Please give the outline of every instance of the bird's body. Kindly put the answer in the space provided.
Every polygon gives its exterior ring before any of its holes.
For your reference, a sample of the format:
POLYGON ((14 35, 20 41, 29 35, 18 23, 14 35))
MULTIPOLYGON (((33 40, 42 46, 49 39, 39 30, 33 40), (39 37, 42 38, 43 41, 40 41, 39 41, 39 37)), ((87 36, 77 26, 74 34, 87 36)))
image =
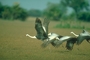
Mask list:
POLYGON ((85 30, 83 30, 83 32, 79 34, 79 36, 77 38, 77 45, 79 45, 85 40, 87 40, 88 43, 90 40, 90 33, 85 30))
POLYGON ((48 36, 49 40, 51 40, 56 39, 59 35, 55 33, 51 33, 47 34, 50 36, 48 36))

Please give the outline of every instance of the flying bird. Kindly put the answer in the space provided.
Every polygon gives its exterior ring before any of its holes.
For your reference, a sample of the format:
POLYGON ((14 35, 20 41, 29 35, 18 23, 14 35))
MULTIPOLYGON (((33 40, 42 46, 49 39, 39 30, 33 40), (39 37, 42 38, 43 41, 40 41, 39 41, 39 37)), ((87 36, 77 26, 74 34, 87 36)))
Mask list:
POLYGON ((83 29, 82 34, 81 32, 77 38, 77 45, 79 45, 85 40, 90 43, 90 33, 88 31, 84 30, 83 29))
POLYGON ((44 19, 43 25, 40 19, 38 18, 36 18, 35 23, 35 29, 37 33, 36 36, 32 36, 28 34, 25 35, 28 36, 28 37, 40 40, 44 41, 43 42, 41 46, 44 47, 48 46, 50 43, 54 46, 53 42, 55 41, 53 40, 57 40, 59 35, 55 33, 48 33, 48 26, 50 22, 50 20, 44 19))
POLYGON ((75 37, 70 39, 70 40, 67 41, 67 43, 66 43, 66 47, 68 50, 72 50, 73 49, 73 47, 76 42, 77 45, 80 45, 85 40, 90 43, 90 33, 85 30, 82 31, 79 35, 75 34, 74 32, 71 32, 72 34, 75 35, 75 37), (75 37, 77 37, 75 38, 75 37))
POLYGON ((50 40, 43 43, 43 47, 45 47, 49 44, 51 44, 55 47, 59 47, 62 43, 66 41, 67 43, 66 42, 66 47, 68 50, 72 50, 74 45, 75 42, 76 44, 77 38, 75 37, 69 36, 65 36, 59 35, 55 33, 51 33, 53 34, 50 36, 57 35, 55 38, 50 40))
POLYGON ((84 30, 78 35, 73 32, 71 32, 73 35, 77 37, 77 45, 79 45, 85 40, 90 43, 90 33, 88 31, 84 30))
POLYGON ((31 38, 35 38, 41 40, 49 39, 48 38, 48 26, 50 21, 46 19, 44 19, 43 25, 40 19, 38 18, 36 18, 35 23, 35 28, 37 33, 36 36, 32 36, 28 34, 25 35, 31 38))
MULTIPOLYGON (((49 42, 56 38, 58 37, 56 36, 60 36, 58 34, 54 33, 48 33, 48 26, 50 22, 50 20, 44 19, 43 25, 40 19, 38 18, 36 18, 35 25, 35 29, 37 33, 36 36, 32 36, 28 34, 25 35, 28 36, 28 37, 36 39, 41 40, 45 43, 45 42, 49 41, 49 42), (45 40, 45 41, 44 42, 44 40, 45 40)), ((48 46, 48 43, 47 44, 48 46)), ((42 45, 43 45, 43 44, 42 43, 42 45)))
POLYGON ((62 43, 66 41, 66 47, 68 50, 72 50, 74 45, 75 42, 76 44, 77 38, 76 37, 68 36, 62 36, 62 38, 61 36, 56 44, 56 47, 60 46, 62 43))

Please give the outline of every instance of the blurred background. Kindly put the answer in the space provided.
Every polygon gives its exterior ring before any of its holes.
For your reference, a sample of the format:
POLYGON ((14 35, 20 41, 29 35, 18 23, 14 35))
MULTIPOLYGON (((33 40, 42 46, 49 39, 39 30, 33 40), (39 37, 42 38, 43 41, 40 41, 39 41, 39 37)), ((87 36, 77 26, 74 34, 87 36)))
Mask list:
POLYGON ((47 48, 42 48, 41 45, 43 42, 40 40, 34 39, 30 39, 32 38, 26 37, 26 35, 27 33, 33 36, 37 35, 36 34, 35 25, 35 21, 36 17, 39 17, 42 22, 44 19, 45 18, 49 18, 47 19, 52 21, 50 21, 49 30, 48 32, 53 32, 60 35, 65 36, 70 36, 74 37, 75 36, 70 33, 72 31, 76 33, 76 34, 80 34, 81 33, 83 28, 90 32, 90 0, 0 0, 0 60, 90 60, 90 44, 85 41, 79 46, 75 44, 73 49, 72 51, 68 51, 65 47, 66 46, 66 42, 62 44, 63 45, 58 48, 55 48, 51 45, 47 46, 47 48))
MULTIPOLYGON (((78 21, 90 22, 90 0, 0 0, 0 18, 4 20, 18 20, 16 19, 23 21, 25 21, 27 17, 36 17, 47 18, 54 21, 65 21, 63 22, 67 21, 65 22, 70 21, 78 21)), ((65 23, 65 25, 64 23, 65 27, 71 28, 69 24, 71 23, 65 23)), ((58 26, 60 27, 64 27, 62 22, 61 24, 57 25, 58 28, 58 26)), ((78 28, 83 28, 83 26, 82 26, 78 28)), ((76 25, 80 24, 80 22, 78 24, 74 24, 76 25)), ((75 26, 74 27, 75 29, 75 26)))

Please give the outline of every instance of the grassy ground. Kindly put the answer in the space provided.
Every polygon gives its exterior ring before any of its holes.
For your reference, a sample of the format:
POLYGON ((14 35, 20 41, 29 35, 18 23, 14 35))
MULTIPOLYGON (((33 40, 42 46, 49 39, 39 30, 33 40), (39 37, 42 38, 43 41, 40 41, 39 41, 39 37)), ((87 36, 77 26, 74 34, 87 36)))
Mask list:
MULTIPOLYGON (((45 48, 41 48, 42 41, 36 39, 32 39, 28 37, 25 36, 25 34, 30 33, 28 34, 35 35, 36 33, 36 32, 34 28, 35 18, 31 19, 26 21, 27 22, 15 21, 6 21, 0 20, 0 60, 90 60, 90 44, 85 41, 79 46, 75 45, 73 50, 71 51, 66 50, 66 49, 61 46, 58 48, 54 48, 53 46, 49 45, 49 46, 45 48), (77 49, 78 47, 79 49, 79 50, 77 49)), ((53 25, 54 27, 57 23, 58 25, 58 22, 52 22, 51 20, 49 27, 49 32, 53 32, 57 33, 61 35, 69 35, 74 36, 69 33, 72 31, 73 31, 77 33, 78 34, 83 30, 79 29, 63 29, 53 28, 53 25)), ((65 43, 62 44, 65 46, 65 43)), ((90 33, 90 30, 88 30, 89 31, 90 33)))
POLYGON ((83 29, 84 28, 90 30, 90 25, 89 27, 90 23, 90 22, 78 21, 79 20, 72 21, 74 20, 67 20, 65 21, 63 20, 59 22, 60 23, 55 26, 57 28, 64 28, 77 29, 83 29))

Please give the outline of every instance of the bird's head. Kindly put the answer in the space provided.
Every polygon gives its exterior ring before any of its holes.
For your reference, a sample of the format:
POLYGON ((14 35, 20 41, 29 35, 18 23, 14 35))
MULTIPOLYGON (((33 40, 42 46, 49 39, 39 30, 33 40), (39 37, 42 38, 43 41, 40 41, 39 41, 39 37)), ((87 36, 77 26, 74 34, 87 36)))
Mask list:
POLYGON ((86 36, 90 37, 90 33, 88 31, 84 30, 83 29, 82 33, 79 34, 82 36, 86 36))
POLYGON ((90 44, 90 33, 88 31, 84 30, 83 29, 82 33, 79 34, 79 36, 87 40, 87 42, 89 42, 90 44))

